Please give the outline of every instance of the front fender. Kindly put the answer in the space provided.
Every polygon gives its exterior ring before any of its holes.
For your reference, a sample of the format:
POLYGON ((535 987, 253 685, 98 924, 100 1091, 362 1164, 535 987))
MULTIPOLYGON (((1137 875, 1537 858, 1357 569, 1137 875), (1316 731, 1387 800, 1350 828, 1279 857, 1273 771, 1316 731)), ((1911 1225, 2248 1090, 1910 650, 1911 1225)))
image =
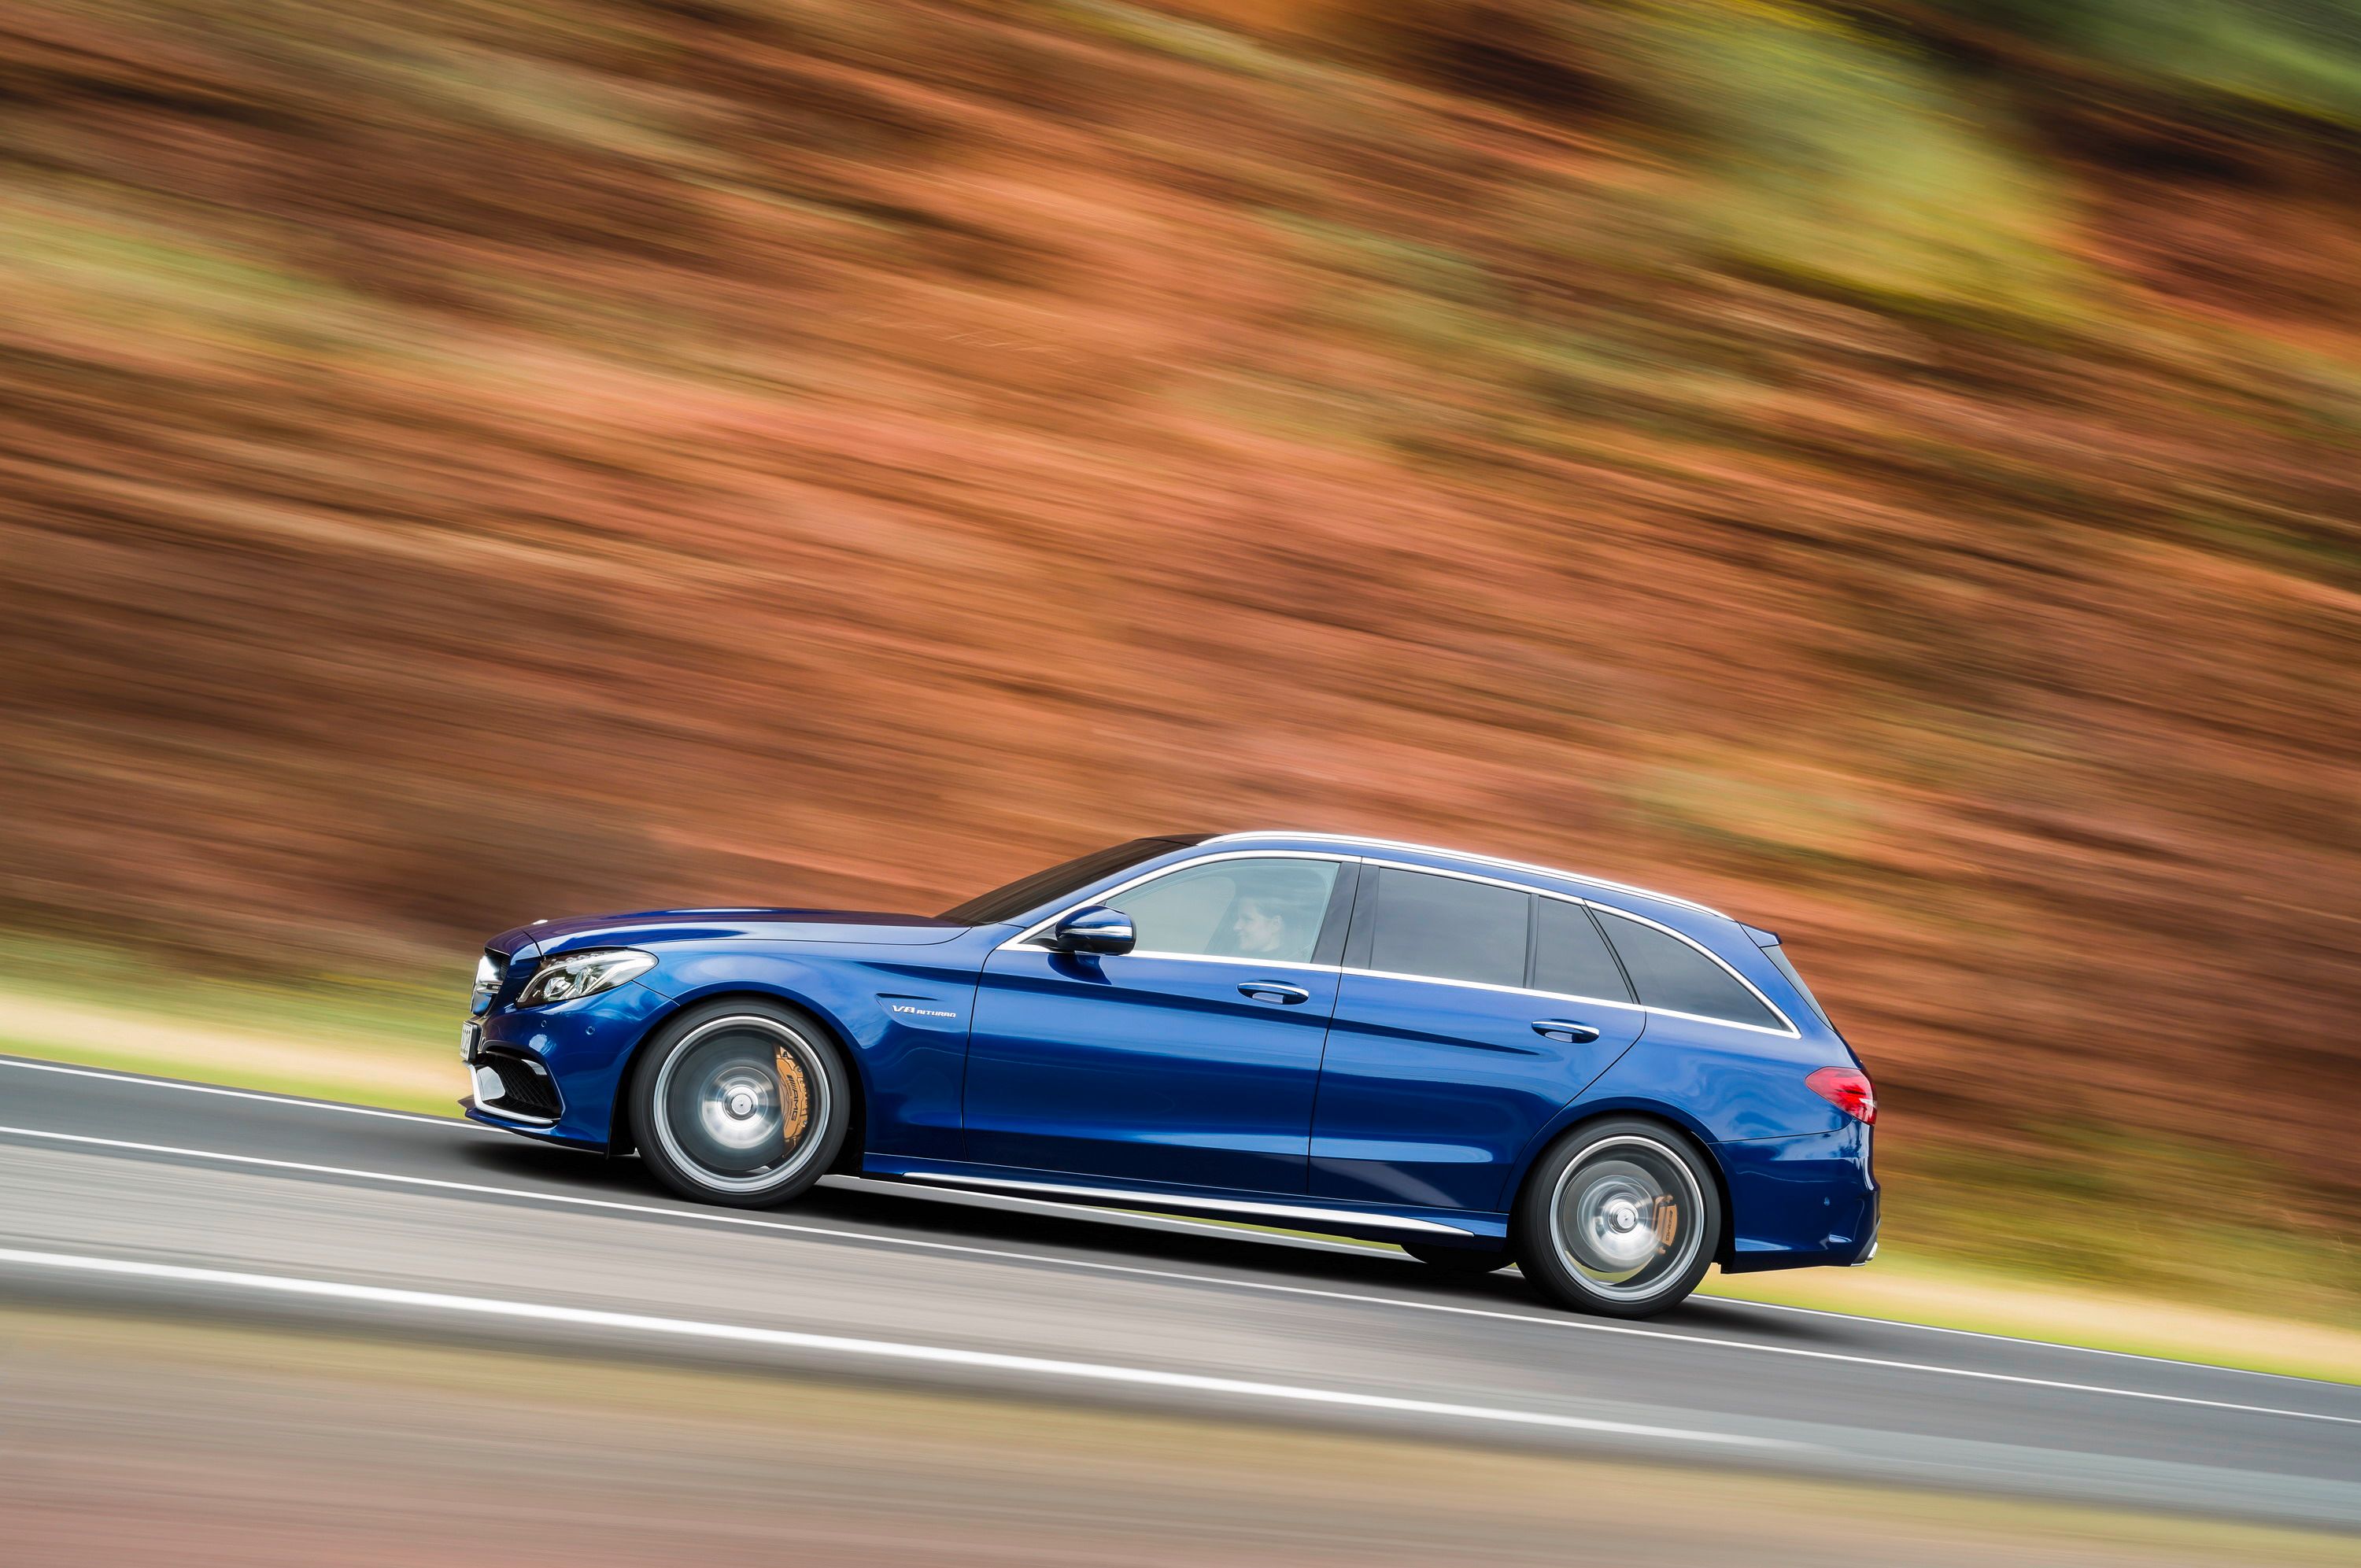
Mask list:
POLYGON ((864 1148, 875 1153, 955 1159, 962 1155, 961 1102, 969 1030, 976 988, 974 966, 912 959, 910 949, 847 944, 841 947, 798 944, 749 945, 672 953, 638 982, 664 994, 671 1004, 648 1032, 685 1008, 730 995, 767 996, 810 1012, 838 1035, 859 1078, 867 1123, 864 1148))

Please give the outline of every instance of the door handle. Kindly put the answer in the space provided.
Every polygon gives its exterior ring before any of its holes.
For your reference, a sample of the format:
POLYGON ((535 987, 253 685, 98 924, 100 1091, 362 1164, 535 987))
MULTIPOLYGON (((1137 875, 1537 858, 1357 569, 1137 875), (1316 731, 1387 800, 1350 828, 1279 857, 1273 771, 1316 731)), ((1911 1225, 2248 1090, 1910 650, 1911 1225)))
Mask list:
POLYGON ((1310 1000, 1310 992, 1301 987, 1279 982, 1264 981, 1242 982, 1237 989, 1242 994, 1253 1000, 1287 1004, 1301 1003, 1310 1000))
POLYGON ((1533 1030, 1543 1036, 1562 1043, 1579 1044, 1593 1042, 1599 1038, 1600 1032, 1597 1027, 1577 1022, 1559 1020, 1540 1020, 1531 1025, 1533 1030))

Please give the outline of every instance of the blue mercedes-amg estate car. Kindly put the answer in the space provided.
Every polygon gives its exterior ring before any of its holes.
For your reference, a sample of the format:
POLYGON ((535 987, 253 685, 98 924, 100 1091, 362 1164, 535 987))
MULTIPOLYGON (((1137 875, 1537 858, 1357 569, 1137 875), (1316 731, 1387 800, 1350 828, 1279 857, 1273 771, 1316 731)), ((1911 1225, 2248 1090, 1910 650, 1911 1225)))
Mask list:
POLYGON ((1479 1273, 1514 1263, 1548 1295, 1586 1311, 1643 1317, 1683 1299, 1712 1263, 1734 1271, 1866 1262, 1878 1232, 1872 1083, 1771 934, 1688 901, 1548 868, 1387 841, 1296 831, 1146 838, 1071 861, 931 916, 795 909, 697 909, 532 923, 487 946, 464 1038, 474 1120, 581 1149, 637 1154, 666 1186, 695 1200, 749 1207, 790 1201, 828 1172, 1230 1219, 1397 1243, 1436 1268, 1479 1273))

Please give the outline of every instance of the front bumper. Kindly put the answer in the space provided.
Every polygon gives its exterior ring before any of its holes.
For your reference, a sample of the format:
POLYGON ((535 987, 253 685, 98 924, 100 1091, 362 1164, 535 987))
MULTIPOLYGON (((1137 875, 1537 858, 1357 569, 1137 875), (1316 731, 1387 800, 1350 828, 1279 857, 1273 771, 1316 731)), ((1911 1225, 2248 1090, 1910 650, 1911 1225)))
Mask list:
POLYGON ((479 1032, 463 1046, 472 1091, 459 1102, 469 1120, 581 1148, 606 1149, 616 1135, 616 1092, 629 1056, 654 1021, 672 1006, 667 999, 634 981, 595 995, 544 1007, 497 1006, 471 1020, 479 1032), (476 1081, 477 1069, 486 1065, 501 1077, 503 1092, 495 1096, 476 1081), (547 1101, 519 1091, 546 1084, 547 1101))
POLYGON ((511 1047, 478 1047, 464 1061, 470 1070, 476 1107, 510 1121, 543 1127, 554 1126, 564 1115, 564 1097, 547 1069, 538 1058, 511 1047))

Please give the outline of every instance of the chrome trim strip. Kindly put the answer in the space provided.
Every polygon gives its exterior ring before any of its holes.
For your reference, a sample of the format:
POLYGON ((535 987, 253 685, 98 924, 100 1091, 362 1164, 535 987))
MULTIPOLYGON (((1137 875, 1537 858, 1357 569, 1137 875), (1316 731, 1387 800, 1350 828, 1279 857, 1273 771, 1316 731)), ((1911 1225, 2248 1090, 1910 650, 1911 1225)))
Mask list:
MULTIPOLYGON (((1647 897, 1724 918, 1730 918, 1719 911, 1688 899, 1648 888, 1556 868, 1435 846, 1329 833, 1253 830, 1215 836, 1203 841, 1213 843, 1260 839, 1275 839, 1355 845, 1374 849, 1405 850, 1444 856, 1504 869, 1551 876, 1647 897)), ((1411 867, 1417 870, 1434 870, 1430 867, 1411 867)))
POLYGON ((1101 958, 1149 958, 1170 961, 1215 963, 1251 968, 1330 973, 1345 972, 1336 966, 1301 961, 1263 959, 1226 955, 1186 954, 1146 949, 1136 949, 1125 954, 1093 955, 1101 958))
MULTIPOLYGON (((1534 997, 1539 1000, 1564 1001, 1705 1023, 1718 1026, 1766 1034, 1784 1038, 1801 1037, 1793 1028, 1776 1029, 1725 1019, 1620 1001, 1439 977, 1364 969, 1341 969, 1339 974, 1380 978, 1534 997)), ((1763 999, 1775 1015, 1784 1018, 1785 1014, 1763 999)))
POLYGON ((1191 1198, 1163 1192, 926 1172, 903 1172, 895 1179, 907 1181, 1078 1197, 1104 1204, 1165 1212, 1200 1210, 1294 1220, 1341 1222, 1426 1234, 1471 1236, 1476 1233, 1440 1223, 1378 1212, 1352 1211, 1235 1200, 1191 1198))
MULTIPOLYGON (((1615 905, 1479 874, 1362 856, 1364 865, 1468 881, 1579 905, 1641 924, 1684 943, 1709 959, 1753 995, 1784 1027, 1778 1029, 1641 1004, 1643 1012, 1789 1037, 1801 1037, 1791 1017, 1721 957, 1694 938, 1649 917, 1615 905)), ((1440 984, 1471 986, 1539 995, 1561 994, 1426 976, 1393 975, 1389 978, 1429 980, 1440 984)), ((1572 997, 1576 1000, 1626 1006, 1604 999, 1572 997)), ((1380 972, 1347 970, 1344 972, 1380 972)))
POLYGON ((467 1106, 482 1114, 525 1126, 543 1127, 555 1126, 561 1118, 538 1118, 485 1104, 472 1093, 467 1099, 467 1106))
POLYGON ((1644 1013, 1657 1011, 1633 1003, 1549 992, 1521 987, 1369 969, 1347 969, 1339 971, 1345 974, 1470 989, 1555 1001, 1565 1001, 1644 1013))
POLYGON ((1778 1030, 1669 1009, 1650 1007, 1649 1012, 1730 1027, 1800 1038, 1802 1034, 1789 1015, 1722 958, 1691 938, 1655 920, 1617 907, 1583 901, 1600 912, 1646 926, 1684 943, 1708 959, 1737 981, 1777 1018, 1784 1027, 1778 1030))
MULTIPOLYGON (((1801 1038, 1801 1032, 1788 1014, 1718 954, 1692 938, 1644 915, 1573 894, 1473 872, 1341 852, 1290 850, 1242 850, 1191 858, 1156 868, 1062 909, 998 945, 994 951, 1031 946, 1031 939, 1069 915, 1160 877, 1219 860, 1290 858, 1356 861, 1367 866, 1464 880, 1586 906, 1646 926, 1686 945, 1710 960, 1759 1001, 1784 1026, 1775 1028, 1638 1003, 1481 982, 1334 965, 1148 951, 1102 956, 1102 961, 1129 957, 1226 963, 1362 975, 1605 1005, 1788 1038, 1801 1038)), ((1705 906, 1690 905, 1701 912, 1727 919, 1705 906)), ((1341 837, 1312 835, 1268 835, 1277 837, 1341 837)), ((1513 862, 1489 862, 1528 871, 1513 862)), ((1251 838, 1264 835, 1241 834, 1230 838, 1251 838)))

